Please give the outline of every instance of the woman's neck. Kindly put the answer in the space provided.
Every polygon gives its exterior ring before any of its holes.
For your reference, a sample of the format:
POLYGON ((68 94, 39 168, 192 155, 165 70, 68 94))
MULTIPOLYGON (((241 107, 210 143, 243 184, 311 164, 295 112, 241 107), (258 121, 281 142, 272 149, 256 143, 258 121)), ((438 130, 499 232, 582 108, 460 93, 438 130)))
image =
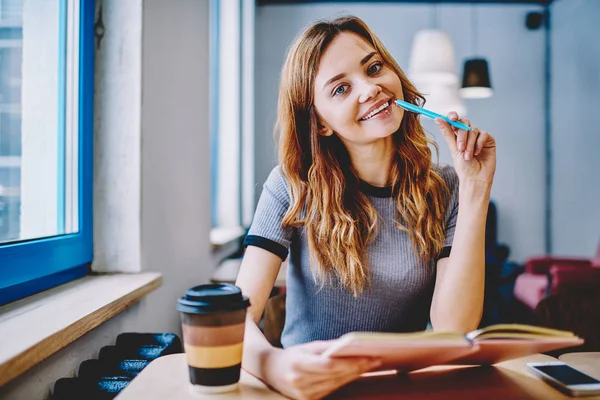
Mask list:
POLYGON ((390 136, 372 143, 359 145, 355 144, 346 144, 351 160, 353 166, 357 172, 360 179, 374 186, 380 187, 384 187, 388 185, 389 168, 393 152, 393 146, 392 137, 390 136))

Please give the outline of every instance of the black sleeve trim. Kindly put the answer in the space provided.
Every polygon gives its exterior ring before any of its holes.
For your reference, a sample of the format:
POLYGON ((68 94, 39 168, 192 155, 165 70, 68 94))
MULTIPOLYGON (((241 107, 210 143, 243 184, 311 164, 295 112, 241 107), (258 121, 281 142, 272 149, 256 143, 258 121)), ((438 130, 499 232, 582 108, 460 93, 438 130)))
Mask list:
POLYGON ((250 245, 262 248, 278 256, 284 261, 287 257, 288 253, 288 249, 284 246, 272 240, 265 238, 261 236, 251 235, 247 235, 243 243, 243 246, 246 247, 250 245))
POLYGON ((436 260, 437 261, 438 261, 443 258, 446 258, 450 256, 451 248, 453 247, 449 246, 446 246, 448 247, 444 247, 440 254, 438 256, 436 260))

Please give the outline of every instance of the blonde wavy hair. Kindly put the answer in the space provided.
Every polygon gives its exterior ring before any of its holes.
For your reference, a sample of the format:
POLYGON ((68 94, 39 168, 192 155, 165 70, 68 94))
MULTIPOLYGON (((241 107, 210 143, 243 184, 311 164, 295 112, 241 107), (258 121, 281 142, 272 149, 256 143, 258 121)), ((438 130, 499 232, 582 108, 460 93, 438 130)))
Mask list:
MULTIPOLYGON (((279 91, 278 114, 275 132, 279 137, 279 159, 282 172, 289 186, 291 202, 282 222, 283 227, 303 227, 308 241, 313 278, 332 284, 334 277, 356 297, 366 288, 370 281, 366 248, 377 232, 378 213, 365 194, 358 189, 360 181, 356 170, 352 167, 349 154, 337 135, 325 136, 318 134, 318 117, 313 105, 315 76, 322 55, 334 38, 343 31, 358 34, 380 54, 386 67, 391 68, 401 80, 405 100, 411 103, 422 105, 425 99, 411 83, 381 42, 362 20, 356 17, 348 16, 329 21, 317 22, 306 29, 298 36, 288 51, 282 72, 279 91)), ((449 190, 443 179, 432 168, 431 144, 437 149, 435 142, 427 137, 416 114, 405 112, 399 130, 393 134, 394 151, 388 183, 392 188, 392 196, 396 206, 395 226, 409 234, 415 253, 427 262, 435 258, 442 251, 444 243, 445 219, 449 190)))

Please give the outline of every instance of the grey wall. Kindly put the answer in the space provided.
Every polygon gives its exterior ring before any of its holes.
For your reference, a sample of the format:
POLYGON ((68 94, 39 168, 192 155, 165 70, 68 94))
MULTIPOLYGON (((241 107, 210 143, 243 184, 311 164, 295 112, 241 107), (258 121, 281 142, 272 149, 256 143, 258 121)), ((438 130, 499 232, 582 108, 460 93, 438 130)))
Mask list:
MULTIPOLYGON (((81 361, 96 357, 101 346, 113 344, 118 333, 127 331, 148 332, 180 332, 177 314, 174 307, 176 298, 188 287, 208 280, 210 272, 209 230, 210 226, 208 151, 208 1, 179 0, 175 3, 161 0, 143 0, 142 68, 142 121, 142 178, 142 209, 141 213, 142 259, 142 271, 160 271, 164 278, 163 286, 134 306, 92 331, 0 389, 0 398, 31 400, 47 398, 56 380, 62 377, 73 376, 81 361)), ((120 46, 114 50, 126 52, 127 48, 120 46)), ((122 0, 105 0, 106 4, 122 0)), ((122 62, 117 56, 113 62, 122 62)))
POLYGON ((552 170, 554 178, 553 198, 553 234, 554 252, 558 254, 588 256, 594 253, 600 239, 600 129, 597 118, 600 105, 600 47, 597 41, 600 36, 598 21, 600 14, 600 2, 593 0, 559 0, 553 6, 552 47, 552 137, 553 159, 552 170))
POLYGON ((208 127, 209 107, 208 77, 209 73, 209 14, 207 1, 183 0, 168 2, 161 0, 144 0, 142 73, 142 270, 162 271, 166 287, 161 298, 155 298, 151 306, 163 329, 178 329, 179 317, 174 308, 176 298, 194 284, 208 281, 213 268, 209 235, 211 226, 210 215, 209 131, 208 127))
MULTIPOLYGON (((513 259, 522 260, 529 255, 544 253, 544 155, 543 88, 544 34, 542 30, 528 31, 524 25, 525 15, 529 11, 542 9, 534 5, 488 5, 477 6, 479 26, 479 52, 489 60, 495 94, 489 99, 466 102, 470 117, 474 124, 493 133, 498 141, 498 164, 492 196, 497 203, 499 215, 499 240, 510 245, 513 259)), ((336 5, 316 4, 287 6, 279 5, 257 7, 256 70, 256 178, 260 186, 277 160, 272 135, 276 112, 278 79, 285 52, 289 44, 302 27, 318 18, 329 18, 345 14, 354 14, 364 19, 381 39, 401 66, 407 68, 413 36, 419 29, 430 28, 432 6, 422 5, 378 3, 370 4, 349 3, 336 5)), ((470 5, 441 5, 439 27, 451 35, 454 44, 458 72, 462 67, 462 60, 473 55, 471 40, 470 5)), ((440 162, 451 162, 443 137, 431 122, 424 124, 440 144, 440 162)))

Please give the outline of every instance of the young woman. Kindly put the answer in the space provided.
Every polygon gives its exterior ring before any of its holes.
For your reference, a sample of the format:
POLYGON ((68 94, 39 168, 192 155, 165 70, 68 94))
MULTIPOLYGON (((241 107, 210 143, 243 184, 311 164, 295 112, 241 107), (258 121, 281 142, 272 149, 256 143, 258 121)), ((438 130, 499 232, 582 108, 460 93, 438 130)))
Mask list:
MULTIPOLYGON (((378 366, 378 359, 329 359, 320 356, 330 340, 350 331, 402 332, 424 330, 430 320, 434 330, 468 331, 477 327, 482 313, 484 278, 484 228, 496 161, 494 137, 472 126, 470 131, 456 130, 440 118, 436 121, 452 153, 454 167, 434 164, 429 146, 436 144, 427 138, 417 115, 402 110, 392 102, 398 98, 421 106, 424 100, 376 36, 359 18, 345 17, 329 22, 319 22, 307 28, 291 46, 281 76, 278 111, 279 154, 280 162, 267 179, 246 242, 247 248, 236 283, 251 300, 244 347, 243 368, 292 398, 320 398, 378 366), (283 259, 288 258, 286 317, 281 349, 270 346, 257 326, 283 259)), ((459 118, 456 113, 448 114, 453 121, 459 118)), ((471 125, 466 117, 461 122, 471 125)))

